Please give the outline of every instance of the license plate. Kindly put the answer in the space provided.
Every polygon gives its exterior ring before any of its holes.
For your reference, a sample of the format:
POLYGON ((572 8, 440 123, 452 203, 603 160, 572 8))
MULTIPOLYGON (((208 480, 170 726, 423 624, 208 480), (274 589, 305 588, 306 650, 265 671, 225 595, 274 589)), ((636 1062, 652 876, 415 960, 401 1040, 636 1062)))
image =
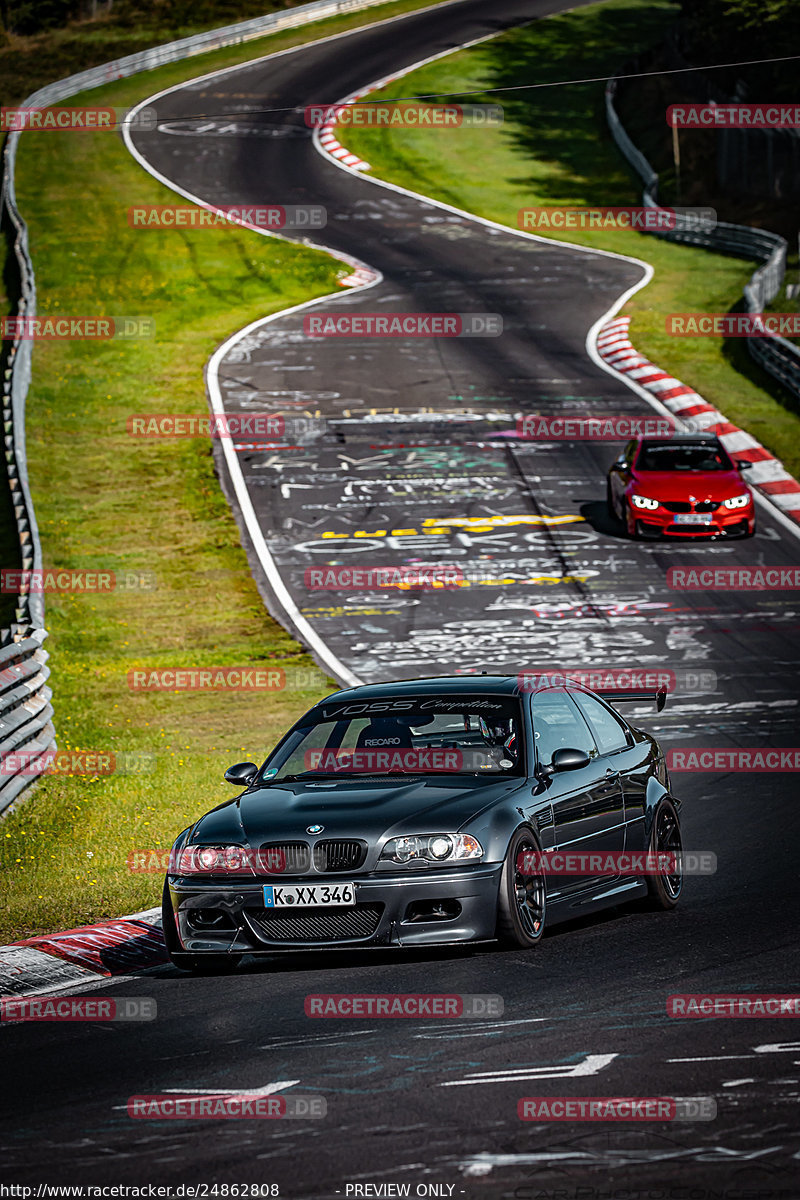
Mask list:
POLYGON ((290 886, 274 885, 264 885, 264 904, 266 908, 294 908, 316 906, 353 906, 355 902, 355 885, 351 882, 325 885, 294 885, 290 886))
POLYGON ((676 514, 674 519, 676 524, 695 525, 703 525, 713 523, 713 514, 709 513, 686 513, 684 514, 676 514))

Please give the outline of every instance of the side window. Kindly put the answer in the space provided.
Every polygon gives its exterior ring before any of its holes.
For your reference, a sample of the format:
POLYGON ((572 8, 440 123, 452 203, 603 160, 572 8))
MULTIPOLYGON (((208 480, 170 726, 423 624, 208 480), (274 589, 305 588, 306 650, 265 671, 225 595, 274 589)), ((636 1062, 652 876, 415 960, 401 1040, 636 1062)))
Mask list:
POLYGON ((619 718, 596 697, 585 693, 573 693, 573 698, 587 719, 595 735, 600 752, 606 754, 622 748, 628 744, 625 727, 619 718))
POLYGON ((554 750, 567 747, 582 750, 593 757, 598 753, 588 725, 566 693, 562 691, 546 691, 533 696, 532 710, 535 744, 540 763, 544 766, 550 766, 554 750))

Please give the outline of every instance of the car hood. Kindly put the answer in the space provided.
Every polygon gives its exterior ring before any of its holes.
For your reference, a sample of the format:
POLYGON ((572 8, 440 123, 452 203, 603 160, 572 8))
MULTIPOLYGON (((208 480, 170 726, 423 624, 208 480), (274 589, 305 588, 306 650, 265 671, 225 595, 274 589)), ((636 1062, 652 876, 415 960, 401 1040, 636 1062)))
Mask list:
POLYGON ((701 472, 654 472, 636 471, 631 480, 631 487, 652 499, 675 501, 685 500, 706 501, 721 501, 743 493, 749 489, 737 471, 701 472))
POLYGON ((336 838, 348 837, 361 838, 373 843, 384 836, 406 833, 456 832, 481 810, 511 795, 525 781, 517 776, 493 782, 436 779, 390 782, 336 782, 331 788, 299 782, 260 787, 220 806, 200 819, 191 830, 189 842, 247 844, 253 848, 277 840, 305 840, 307 827, 314 824, 324 826, 322 836, 336 838))

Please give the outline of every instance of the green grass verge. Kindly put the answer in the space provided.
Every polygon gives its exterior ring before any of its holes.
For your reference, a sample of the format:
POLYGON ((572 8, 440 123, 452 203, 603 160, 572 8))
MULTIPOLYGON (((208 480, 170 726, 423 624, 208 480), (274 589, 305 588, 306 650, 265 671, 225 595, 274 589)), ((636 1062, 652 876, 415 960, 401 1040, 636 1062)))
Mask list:
MULTIPOLYGON (((678 6, 656 0, 612 0, 546 19, 420 69, 370 96, 370 100, 414 95, 470 93, 469 102, 503 103, 506 118, 503 127, 444 130, 348 129, 342 139, 345 145, 372 165, 372 174, 517 229, 519 209, 538 206, 620 206, 640 203, 641 186, 612 142, 605 118, 602 83, 500 93, 489 89, 602 76, 661 39, 676 17, 678 6)), ((798 403, 752 362, 743 339, 674 338, 665 333, 665 315, 674 312, 726 312, 737 303, 754 266, 742 260, 680 246, 628 230, 568 230, 555 234, 559 239, 643 258, 655 267, 654 281, 627 303, 624 311, 632 314, 631 339, 637 349, 697 391, 776 454, 793 474, 800 475, 800 415, 798 403)), ((664 121, 663 113, 653 112, 653 121, 664 121)))
MULTIPOLYGON (((184 825, 235 793, 220 777, 231 761, 262 758, 289 723, 334 686, 286 632, 268 617, 251 576, 235 523, 215 476, 210 446, 205 441, 135 442, 126 434, 126 417, 133 413, 207 413, 202 368, 217 345, 237 329, 260 316, 333 290, 345 269, 328 255, 240 230, 132 231, 125 220, 128 205, 175 202, 175 197, 136 165, 115 134, 27 135, 20 140, 16 190, 30 233, 40 313, 154 316, 158 337, 134 342, 43 342, 36 345, 26 421, 31 482, 46 566, 155 573, 156 589, 48 597, 46 614, 59 746, 64 749, 157 751, 156 769, 151 775, 49 776, 0 825, 0 942, 148 908, 160 900, 161 877, 130 872, 125 862, 132 850, 168 846, 184 825), (304 685, 278 692, 130 692, 126 673, 135 667, 248 665, 305 672, 304 685)), ((398 4, 197 58, 86 93, 84 103, 129 106, 173 82, 421 4, 398 4)))

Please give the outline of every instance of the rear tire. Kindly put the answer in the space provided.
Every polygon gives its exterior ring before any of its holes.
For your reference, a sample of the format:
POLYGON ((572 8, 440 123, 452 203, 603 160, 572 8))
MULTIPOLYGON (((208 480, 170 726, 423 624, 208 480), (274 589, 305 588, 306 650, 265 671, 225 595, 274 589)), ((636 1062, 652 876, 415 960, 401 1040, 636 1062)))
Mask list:
MULTIPOLYGON (((654 817, 649 846, 649 853, 670 852, 682 854, 682 842, 679 822, 675 808, 671 800, 664 798, 657 807, 654 817)), ((668 910, 675 908, 681 895, 683 883, 682 865, 679 860, 677 872, 671 874, 667 871, 647 875, 648 906, 655 909, 668 910)))
POLYGON ((507 948, 528 949, 536 945, 544 934, 546 915, 546 886, 544 872, 535 870, 529 873, 519 870, 518 856, 526 852, 541 853, 541 847, 529 827, 521 826, 512 835, 506 855, 501 876, 498 899, 496 933, 498 940, 507 948))

